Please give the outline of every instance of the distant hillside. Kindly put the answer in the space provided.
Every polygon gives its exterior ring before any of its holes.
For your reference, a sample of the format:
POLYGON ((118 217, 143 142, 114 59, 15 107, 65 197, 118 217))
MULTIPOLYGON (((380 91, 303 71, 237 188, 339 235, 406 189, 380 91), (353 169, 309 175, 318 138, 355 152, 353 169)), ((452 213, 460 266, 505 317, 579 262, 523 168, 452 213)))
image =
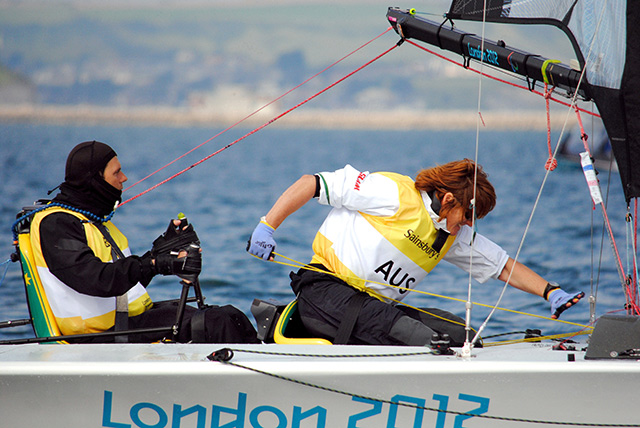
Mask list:
MULTIPOLYGON (((382 1, 220 1, 152 1, 148 0, 66 1, 21 0, 0 3, 0 63, 32 82, 36 99, 45 104, 117 106, 138 106, 157 105, 217 110, 250 109, 270 101, 387 30, 385 15, 388 4, 382 1)), ((477 77, 406 44, 314 100, 314 108, 385 109, 458 109, 476 105, 477 77)), ((308 97, 394 45, 399 37, 392 30, 315 80, 298 93, 300 98, 308 97)), ((489 86, 486 107, 537 106, 540 101, 531 97, 514 100, 506 88, 489 86)), ((427 17, 439 22, 447 2, 427 2, 427 17)), ((549 50, 549 30, 529 29, 534 35, 517 36, 521 42, 542 39, 549 50)), ((513 45, 517 31, 500 26, 501 38, 513 45)), ((8 98, 0 97, 0 103, 13 103, 8 98)))
POLYGON ((12 104, 33 103, 37 101, 37 88, 29 80, 26 76, 18 74, 0 64, 0 104, 12 104))

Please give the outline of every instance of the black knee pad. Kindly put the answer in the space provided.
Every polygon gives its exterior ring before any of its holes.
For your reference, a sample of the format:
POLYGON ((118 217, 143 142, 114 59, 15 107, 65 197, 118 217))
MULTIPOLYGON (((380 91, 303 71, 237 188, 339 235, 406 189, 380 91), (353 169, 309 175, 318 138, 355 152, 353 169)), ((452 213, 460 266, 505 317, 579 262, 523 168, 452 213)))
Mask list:
POLYGON ((397 340, 406 345, 415 346, 425 346, 430 344, 434 331, 423 323, 408 316, 401 316, 392 326, 389 334, 393 339, 397 340))

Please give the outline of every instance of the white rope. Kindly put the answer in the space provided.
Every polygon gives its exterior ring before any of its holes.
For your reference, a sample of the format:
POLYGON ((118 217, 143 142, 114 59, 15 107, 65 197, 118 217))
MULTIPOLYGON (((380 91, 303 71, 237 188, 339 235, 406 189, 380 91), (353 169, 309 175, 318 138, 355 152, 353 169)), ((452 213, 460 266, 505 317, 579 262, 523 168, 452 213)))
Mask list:
POLYGON ((475 243, 476 217, 477 178, 479 151, 480 127, 482 123, 481 111, 482 95, 482 81, 484 48, 485 44, 486 10, 486 0, 484 0, 483 7, 482 32, 481 35, 481 57, 478 78, 478 96, 476 126, 476 135, 474 161, 475 165, 473 189, 472 224, 471 226, 473 231, 471 244, 470 242, 471 250, 469 260, 469 267, 468 286, 467 301, 465 304, 465 330, 466 332, 465 343, 462 350, 462 356, 469 356, 474 343, 478 336, 477 332, 471 343, 469 340, 471 330, 472 289, 473 253, 475 243))
MULTIPOLYGON (((472 346, 481 336, 482 332, 499 306, 509 284, 516 264, 518 260, 535 213, 551 169, 547 168, 541 184, 520 242, 514 258, 514 264, 512 269, 509 273, 508 277, 494 306, 478 330, 470 345, 472 346)), ((580 86, 583 80, 591 55, 595 39, 595 36, 591 42, 588 54, 585 60, 585 64, 581 73, 576 90, 571 100, 571 104, 567 111, 564 122, 553 153, 553 159, 557 159, 556 158, 570 115, 576 104, 580 86)), ((601 12, 594 34, 598 34, 599 30, 606 8, 607 1, 605 0, 601 12)), ((482 40, 484 44, 484 30, 485 16, 483 13, 483 29, 482 40)), ((471 280, 469 280, 469 296, 471 287, 471 280)), ((478 137, 477 135, 476 146, 478 143, 478 137)), ((470 298, 466 305, 469 305, 470 298)))

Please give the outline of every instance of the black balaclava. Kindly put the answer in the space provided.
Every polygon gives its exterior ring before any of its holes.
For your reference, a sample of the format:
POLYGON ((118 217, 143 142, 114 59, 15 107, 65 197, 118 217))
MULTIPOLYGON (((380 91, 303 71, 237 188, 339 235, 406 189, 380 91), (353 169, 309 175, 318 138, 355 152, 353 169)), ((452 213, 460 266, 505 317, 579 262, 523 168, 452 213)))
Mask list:
POLYGON ((65 180, 60 187, 60 193, 55 197, 54 201, 70 205, 77 208, 88 211, 103 218, 113 211, 116 203, 121 201, 121 190, 117 189, 105 181, 102 174, 109 161, 117 155, 111 147, 103 143, 95 141, 88 141, 79 144, 73 148, 67 159, 65 171, 65 180))

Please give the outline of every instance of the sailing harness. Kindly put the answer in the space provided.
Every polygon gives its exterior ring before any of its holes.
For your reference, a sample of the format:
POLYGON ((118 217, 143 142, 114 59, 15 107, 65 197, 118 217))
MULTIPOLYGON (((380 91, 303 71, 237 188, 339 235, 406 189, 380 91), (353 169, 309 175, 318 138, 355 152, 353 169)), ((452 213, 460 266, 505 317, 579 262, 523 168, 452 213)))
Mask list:
MULTIPOLYGON (((129 310, 128 309, 128 299, 126 293, 116 297, 116 309, 114 331, 123 331, 128 329, 129 310)), ((95 222, 93 223, 110 245, 113 260, 125 259, 125 256, 120 249, 102 222, 95 222)), ((124 343, 128 342, 128 335, 119 335, 114 338, 116 343, 124 343)))

